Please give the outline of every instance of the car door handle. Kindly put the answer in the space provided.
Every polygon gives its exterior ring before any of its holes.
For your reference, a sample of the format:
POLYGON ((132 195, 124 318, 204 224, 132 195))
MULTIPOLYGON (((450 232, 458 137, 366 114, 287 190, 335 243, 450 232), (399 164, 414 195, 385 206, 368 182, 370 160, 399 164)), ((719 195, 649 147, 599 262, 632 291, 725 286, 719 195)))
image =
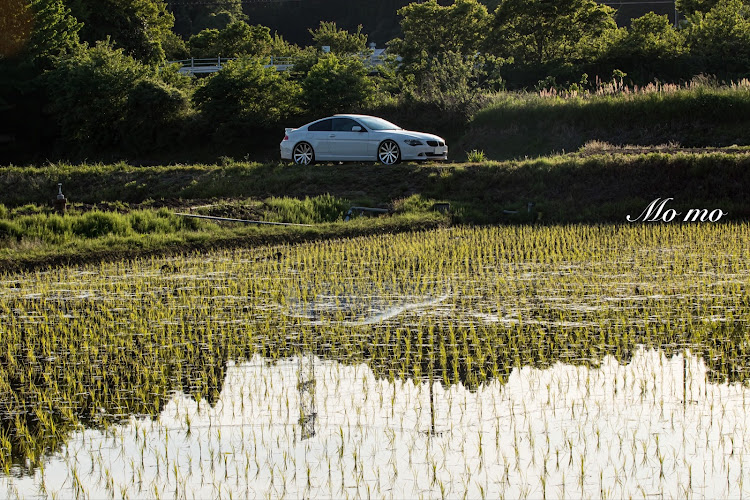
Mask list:
POLYGON ((335 137, 337 136, 334 134, 331 134, 328 136, 332 138, 335 137))

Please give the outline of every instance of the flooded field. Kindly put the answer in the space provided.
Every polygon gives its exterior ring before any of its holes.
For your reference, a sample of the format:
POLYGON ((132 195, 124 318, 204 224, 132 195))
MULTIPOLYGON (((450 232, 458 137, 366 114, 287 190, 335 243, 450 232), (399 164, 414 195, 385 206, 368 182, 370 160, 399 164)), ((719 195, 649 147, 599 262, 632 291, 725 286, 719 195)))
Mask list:
POLYGON ((226 251, 177 259, 142 260, 0 276, 0 495, 15 498, 246 498, 442 497, 499 498, 741 497, 750 493, 750 437, 748 371, 750 367, 750 225, 464 228, 261 249, 226 251))

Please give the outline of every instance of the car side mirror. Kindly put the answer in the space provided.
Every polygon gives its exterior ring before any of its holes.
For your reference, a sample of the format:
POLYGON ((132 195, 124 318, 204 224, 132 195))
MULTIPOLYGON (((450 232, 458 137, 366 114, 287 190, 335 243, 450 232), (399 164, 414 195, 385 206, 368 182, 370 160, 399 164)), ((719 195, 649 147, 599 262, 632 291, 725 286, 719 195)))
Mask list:
POLYGON ((355 125, 354 127, 353 125, 351 130, 355 132, 361 132, 362 130, 363 129, 359 126, 355 125))

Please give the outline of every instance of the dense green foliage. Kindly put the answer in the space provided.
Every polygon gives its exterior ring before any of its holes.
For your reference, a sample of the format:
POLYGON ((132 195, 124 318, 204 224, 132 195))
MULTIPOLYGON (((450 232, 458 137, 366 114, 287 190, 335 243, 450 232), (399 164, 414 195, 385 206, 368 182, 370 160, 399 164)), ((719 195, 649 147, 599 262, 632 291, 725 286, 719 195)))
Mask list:
POLYGON ((164 61, 165 54, 161 45, 174 25, 174 16, 166 10, 166 4, 160 0, 66 0, 74 16, 83 23, 81 34, 82 40, 92 45, 99 41, 110 40, 115 47, 124 49, 125 53, 144 62, 157 64, 164 61))
POLYGON ((107 0, 105 8, 88 0, 14 0, 4 4, 0 42, 0 149, 6 162, 46 158, 130 157, 201 148, 199 137, 223 138, 220 145, 232 154, 247 147, 236 140, 254 128, 254 147, 282 129, 331 112, 371 112, 385 115, 410 128, 427 127, 454 140, 460 137, 470 119, 500 90, 593 93, 610 84, 623 92, 655 82, 683 84, 702 74, 718 82, 738 82, 750 75, 750 8, 741 0, 684 2, 684 19, 675 27, 666 16, 649 13, 617 28, 614 10, 591 0, 567 0, 552 3, 533 0, 414 2, 397 8, 402 33, 388 43, 389 57, 384 65, 369 67, 368 36, 360 26, 351 31, 327 20, 308 30, 311 44, 304 48, 290 43, 263 24, 252 24, 238 2, 194 6, 151 0, 107 0), (163 65, 165 58, 213 57, 242 58, 219 73, 185 80, 163 65), (272 57, 294 63, 290 71, 277 75, 267 65, 272 57), (333 54, 322 52, 327 45, 333 54))
POLYGON ((563 64, 597 57, 600 44, 599 39, 606 31, 615 29, 614 12, 612 8, 597 3, 593 0, 564 0, 553 2, 542 0, 504 0, 495 12, 493 20, 492 33, 486 46, 487 50, 509 59, 518 65, 540 65, 552 63, 563 64))
POLYGON ((350 55, 362 53, 367 49, 367 35, 361 32, 362 28, 360 24, 355 33, 349 33, 348 31, 338 28, 334 22, 327 22, 321 21, 320 25, 316 30, 309 29, 315 47, 320 50, 325 46, 329 47, 331 52, 340 55, 350 55))
POLYGON ((64 145, 84 153, 125 148, 136 152, 160 146, 174 138, 175 125, 188 109, 187 95, 175 83, 179 83, 180 77, 174 75, 173 83, 169 81, 169 72, 160 72, 153 67, 147 66, 124 54, 122 49, 116 49, 101 43, 92 48, 79 50, 71 57, 64 60, 53 70, 45 74, 43 80, 47 87, 52 111, 57 115, 64 145))
POLYGON ((421 65, 422 61, 449 51, 466 56, 474 55, 479 49, 488 29, 491 18, 486 8, 475 0, 457 0, 453 5, 446 7, 440 6, 436 0, 421 3, 411 3, 398 11, 402 18, 401 25, 403 33, 403 39, 398 38, 391 41, 388 46, 403 58, 403 67, 405 71, 412 71, 421 65))
POLYGON ((747 74, 750 63, 750 6, 746 5, 740 0, 721 0, 707 13, 698 12, 688 17, 689 22, 685 32, 686 46, 702 71, 713 74, 727 73, 732 74, 747 74))
POLYGON ((329 114, 333 112, 344 112, 367 103, 371 98, 374 91, 374 85, 367 75, 367 71, 361 60, 355 57, 344 57, 340 58, 333 54, 329 54, 319 59, 317 63, 313 65, 302 83, 303 93, 307 107, 311 112, 319 114, 329 114))
POLYGON ((190 37, 189 44, 190 54, 195 57, 236 57, 246 55, 264 56, 269 52, 272 40, 269 28, 262 26, 251 26, 243 21, 235 21, 221 30, 213 29, 206 29, 197 34, 190 37))
POLYGON ((259 128, 278 124, 280 120, 288 117, 298 111, 297 104, 300 91, 299 84, 288 79, 285 74, 278 72, 273 68, 265 68, 260 60, 245 57, 229 62, 224 68, 195 91, 194 98, 195 105, 207 121, 214 124, 217 139, 225 140, 235 134, 243 135, 242 127, 259 128))
POLYGON ((190 2, 166 0, 167 7, 174 16, 174 30, 179 36, 187 38, 205 29, 213 29, 220 30, 232 23, 238 21, 247 21, 247 16, 243 13, 241 0, 223 0, 219 2, 190 2))

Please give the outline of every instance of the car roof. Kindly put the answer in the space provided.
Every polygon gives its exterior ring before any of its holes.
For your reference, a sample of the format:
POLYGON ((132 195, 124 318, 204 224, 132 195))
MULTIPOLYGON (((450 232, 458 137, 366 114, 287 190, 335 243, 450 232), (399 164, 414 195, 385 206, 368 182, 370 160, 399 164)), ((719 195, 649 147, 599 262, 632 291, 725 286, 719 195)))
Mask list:
POLYGON ((350 118, 354 119, 359 118, 378 118, 370 115, 354 114, 336 114, 331 117, 346 118, 350 118))
POLYGON ((308 127, 308 126, 321 121, 334 118, 350 118, 354 119, 359 118, 379 118, 371 115, 355 114, 335 114, 333 115, 314 120, 298 128, 308 127))

